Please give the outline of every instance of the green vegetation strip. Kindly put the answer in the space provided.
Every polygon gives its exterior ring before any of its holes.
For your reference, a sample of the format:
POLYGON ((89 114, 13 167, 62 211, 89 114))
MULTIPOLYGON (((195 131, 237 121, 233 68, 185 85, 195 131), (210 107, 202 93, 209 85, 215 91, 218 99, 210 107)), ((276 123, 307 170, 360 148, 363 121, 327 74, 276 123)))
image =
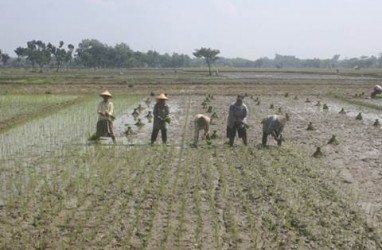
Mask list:
POLYGON ((376 100, 374 101, 379 103, 371 103, 364 100, 356 99, 351 97, 335 94, 328 94, 327 97, 336 99, 346 102, 350 104, 357 105, 382 111, 382 102, 380 101, 381 99, 376 100))
POLYGON ((29 96, 18 96, 16 102, 12 96, 0 96, 1 104, 0 109, 3 113, 3 117, 0 121, 0 133, 4 132, 18 125, 23 124, 33 119, 44 117, 63 109, 73 105, 89 100, 86 98, 76 96, 60 97, 62 96, 54 97, 48 97, 39 95, 33 95, 29 96))

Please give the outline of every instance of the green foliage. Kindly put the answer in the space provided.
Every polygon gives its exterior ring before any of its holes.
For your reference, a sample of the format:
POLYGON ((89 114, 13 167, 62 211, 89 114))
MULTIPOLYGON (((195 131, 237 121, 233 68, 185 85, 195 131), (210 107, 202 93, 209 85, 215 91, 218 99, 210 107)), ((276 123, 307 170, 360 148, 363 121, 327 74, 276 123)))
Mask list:
POLYGON ((68 50, 66 50, 63 48, 64 42, 62 41, 61 40, 58 47, 56 47, 50 43, 49 42, 47 46, 50 52, 53 56, 55 60, 56 68, 56 72, 60 71, 59 70, 59 69, 63 63, 67 63, 71 61, 74 48, 74 46, 70 44, 68 46, 68 50))
POLYGON ((37 64, 40 68, 40 72, 42 72, 43 66, 49 64, 49 63, 51 59, 51 54, 49 49, 47 45, 40 40, 34 40, 27 42, 27 46, 26 48, 18 47, 15 51, 18 57, 26 57, 27 60, 30 61, 33 67, 37 64))
POLYGON ((212 75, 211 68, 211 64, 219 58, 219 57, 216 56, 221 52, 219 50, 215 50, 210 48, 204 48, 202 47, 201 49, 197 49, 193 54, 195 57, 199 58, 203 57, 205 60, 208 66, 209 70, 209 74, 210 76, 212 75))

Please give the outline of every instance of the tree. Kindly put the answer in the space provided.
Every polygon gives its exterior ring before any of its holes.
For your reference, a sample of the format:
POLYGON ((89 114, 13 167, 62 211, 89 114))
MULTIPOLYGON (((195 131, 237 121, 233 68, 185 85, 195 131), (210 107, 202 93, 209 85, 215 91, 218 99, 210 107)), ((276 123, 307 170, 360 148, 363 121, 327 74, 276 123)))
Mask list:
POLYGON ((211 64, 219 58, 219 57, 216 56, 221 52, 219 50, 215 50, 208 48, 203 48, 203 47, 200 49, 195 51, 193 54, 195 57, 199 58, 203 57, 205 60, 208 66, 209 70, 209 74, 210 76, 212 75, 211 68, 211 64))
POLYGON ((10 58, 11 57, 7 54, 1 54, 1 60, 4 65, 7 63, 10 58))
POLYGON ((93 67, 97 68, 106 66, 106 62, 108 47, 97 40, 95 39, 85 39, 80 42, 76 51, 77 53, 77 58, 78 62, 86 67, 93 67))
POLYGON ((51 58, 51 55, 49 50, 47 46, 42 41, 38 40, 34 40, 27 42, 27 46, 26 48, 18 47, 15 51, 19 59, 25 56, 27 60, 31 62, 33 69, 35 66, 35 64, 39 65, 40 71, 41 72, 42 72, 43 66, 49 63, 51 58))
POLYGON ((68 52, 67 50, 63 48, 64 42, 62 41, 60 41, 58 47, 56 47, 50 43, 49 42, 47 46, 50 52, 54 57, 55 58, 56 72, 58 72, 63 63, 68 63, 72 58, 72 53, 74 49, 74 46, 70 44, 68 46, 68 52))

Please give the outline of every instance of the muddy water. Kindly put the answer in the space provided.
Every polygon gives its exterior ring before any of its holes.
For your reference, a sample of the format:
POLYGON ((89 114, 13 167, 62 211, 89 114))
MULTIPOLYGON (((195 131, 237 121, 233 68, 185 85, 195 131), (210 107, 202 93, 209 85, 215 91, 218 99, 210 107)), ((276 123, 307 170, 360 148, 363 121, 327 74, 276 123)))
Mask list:
MULTIPOLYGON (((148 107, 143 101, 130 108, 123 111, 116 119, 113 123, 115 136, 116 136, 117 144, 128 145, 146 145, 150 143, 151 134, 153 125, 153 120, 149 120, 145 117, 149 111, 153 112, 153 103, 148 107), (140 105, 145 108, 140 112, 139 116, 135 117, 132 114, 134 110, 138 105, 140 105), (133 129, 133 134, 128 136, 124 135, 126 130, 129 125, 133 129), (143 126, 139 127, 135 125, 137 122, 139 118, 144 124, 143 126)), ((174 128, 181 126, 181 118, 180 118, 182 111, 179 105, 179 98, 168 100, 167 104, 169 105, 171 122, 167 125, 168 129, 168 137, 170 141, 174 138, 174 128)), ((161 142, 161 136, 160 131, 156 142, 161 142)), ((108 141, 107 144, 112 142, 108 141)))

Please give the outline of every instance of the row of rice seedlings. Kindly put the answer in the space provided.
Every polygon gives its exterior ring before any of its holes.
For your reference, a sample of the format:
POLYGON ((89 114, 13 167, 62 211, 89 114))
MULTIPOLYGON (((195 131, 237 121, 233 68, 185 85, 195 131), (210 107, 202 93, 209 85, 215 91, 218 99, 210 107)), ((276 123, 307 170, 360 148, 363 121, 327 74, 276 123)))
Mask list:
POLYGON ((129 228, 127 232, 127 236, 123 240, 122 244, 125 246, 136 245, 142 247, 143 243, 142 241, 145 234, 144 230, 146 229, 143 223, 145 219, 141 217, 143 209, 145 213, 150 213, 151 204, 145 204, 146 200, 152 196, 154 196, 156 192, 155 186, 156 176, 156 171, 159 167, 161 172, 167 166, 163 162, 163 153, 160 151, 154 151, 154 154, 151 155, 155 157, 150 163, 148 174, 145 181, 141 187, 142 189, 140 194, 136 197, 133 211, 130 211, 133 213, 132 220, 129 224, 129 228), (134 237, 134 235, 138 237, 138 239, 134 237), (132 239, 136 240, 132 243, 132 239))
POLYGON ((72 101, 78 98, 78 96, 68 95, 57 95, 37 94, 35 95, 0 95, 0 110, 2 115, 0 119, 0 123, 8 121, 12 119, 20 119, 20 116, 27 116, 31 114, 38 115, 38 112, 44 112, 45 109, 53 106, 60 105, 67 102, 72 101))
MULTIPOLYGON (((203 249, 203 240, 202 236, 203 228, 202 202, 201 193, 200 191, 202 190, 201 185, 202 180, 201 173, 201 168, 199 167, 200 161, 199 163, 200 155, 196 160, 196 164, 194 164, 194 168, 193 179, 194 180, 193 187, 195 187, 191 191, 193 194, 193 199, 195 206, 196 218, 195 239, 195 245, 197 249, 203 249)), ((199 155, 201 152, 199 149, 198 151, 199 155)))
POLYGON ((177 201, 177 192, 182 184, 179 181, 181 174, 187 175, 184 170, 181 166, 184 155, 185 141, 187 131, 187 127, 189 119, 190 110, 192 101, 190 97, 185 99, 183 105, 187 107, 185 107, 185 114, 184 121, 181 134, 181 143, 179 151, 174 162, 174 167, 176 167, 174 182, 167 201, 168 204, 166 212, 167 217, 163 228, 164 232, 164 236, 161 240, 159 248, 162 249, 167 249, 170 247, 174 247, 173 245, 167 246, 170 243, 174 243, 170 239, 176 229, 172 220, 175 219, 170 215, 174 209, 174 205, 177 201))
POLYGON ((208 201, 210 213, 212 220, 213 236, 216 250, 217 249, 221 249, 222 247, 222 243, 220 239, 219 220, 217 209, 215 205, 215 198, 216 192, 215 194, 214 179, 213 172, 215 172, 212 165, 211 160, 211 153, 209 149, 205 149, 203 152, 203 156, 201 162, 205 162, 205 166, 202 165, 204 164, 200 164, 200 167, 205 167, 206 173, 206 190, 208 198, 208 201))
POLYGON ((220 195, 221 197, 216 200, 217 206, 222 208, 223 212, 223 216, 222 223, 228 232, 230 238, 229 242, 232 242, 234 248, 238 248, 239 238, 239 231, 238 224, 235 218, 234 213, 234 207, 232 203, 232 199, 229 195, 229 188, 227 182, 229 181, 227 180, 228 176, 227 169, 223 167, 222 157, 218 156, 218 152, 216 148, 214 149, 213 155, 219 177, 218 182, 217 192, 217 196, 220 195))
MULTIPOLYGON (((0 134, 0 139, 3 143, 0 144, 0 159, 9 159, 17 156, 17 159, 33 156, 40 156, 67 143, 85 143, 88 137, 94 133, 95 127, 98 117, 96 113, 96 109, 99 99, 93 98, 85 98, 82 103, 66 108, 46 117, 42 117, 10 130, 4 134, 0 134)), ((118 117, 118 110, 123 110, 133 104, 140 99, 140 96, 130 96, 127 98, 120 98, 112 101, 115 103, 116 114, 118 117)))
POLYGON ((13 158, 16 154, 18 159, 25 157, 40 156, 45 154, 55 148, 59 147, 68 142, 74 140, 79 140, 86 137, 94 128, 95 120, 88 114, 94 112, 93 101, 87 101, 82 104, 73 106, 60 111, 49 116, 34 120, 24 125, 20 126, 8 131, 6 134, 0 134, 0 139, 5 143, 0 146, 0 159, 13 158))
POLYGON ((379 101, 371 99, 366 100, 364 99, 356 99, 347 97, 342 95, 334 94, 330 94, 326 96, 346 102, 350 104, 361 106, 374 109, 381 111, 382 111, 382 103, 379 101))
MULTIPOLYGON (((320 177, 317 172, 313 171, 311 167, 306 165, 304 160, 298 155, 288 152, 294 156, 284 155, 280 152, 272 152, 265 154, 267 158, 259 159, 259 164, 257 168, 263 171, 262 175, 267 178, 263 178, 272 189, 268 193, 269 198, 268 201, 272 208, 272 212, 278 222, 283 224, 285 237, 293 241, 301 247, 311 247, 315 245, 323 247, 332 245, 337 247, 341 247, 345 246, 351 237, 343 237, 347 232, 342 228, 349 223, 349 219, 340 215, 349 213, 354 215, 354 210, 349 207, 340 195, 329 182, 323 180, 326 176, 320 177), (332 218, 328 215, 336 213, 336 220, 330 219, 330 224, 321 225, 320 221, 325 218, 332 218), (264 168, 262 162, 271 160, 271 159, 277 159, 264 168)), ((253 169, 246 169, 247 181, 256 185, 259 181, 254 182, 251 173, 253 169)), ((286 239, 280 238, 279 241, 281 245, 285 245, 286 239)), ((249 164, 249 161, 245 160, 243 164, 249 164)), ((245 159, 242 154, 238 159, 245 159)), ((263 154, 257 157, 262 158, 263 154)))
POLYGON ((191 157, 191 153, 189 148, 187 148, 185 154, 183 164, 177 167, 182 168, 183 176, 182 180, 180 181, 180 185, 179 194, 180 192, 179 203, 178 215, 177 217, 179 222, 178 227, 176 231, 176 239, 177 249, 183 249, 181 242, 183 236, 186 230, 185 229, 185 225, 186 221, 185 218, 186 208, 189 191, 190 179, 191 157))
POLYGON ((51 214, 51 218, 57 222, 53 223, 61 230, 55 236, 60 239, 63 232, 66 232, 67 237, 66 238, 67 242, 60 240, 57 244, 65 245, 67 243, 72 244, 81 242, 80 236, 82 232, 92 226, 88 221, 90 217, 91 210, 96 204, 94 193, 96 192, 96 186, 99 182, 98 174, 98 169, 92 167, 99 163, 100 164, 107 164, 106 156, 104 152, 97 152, 92 156, 88 155, 89 158, 81 157, 71 157, 77 152, 70 148, 65 158, 66 162, 62 162, 59 166, 58 173, 52 173, 57 174, 62 178, 62 189, 65 196, 64 201, 64 206, 60 212, 61 216, 51 214), (63 171, 69 174, 61 174, 63 171))
MULTIPOLYGON (((109 213, 110 209, 116 198, 117 193, 113 192, 113 187, 118 184, 118 179, 114 180, 116 175, 118 176, 119 164, 110 159, 115 152, 112 146, 106 150, 102 150, 103 154, 101 158, 99 158, 96 166, 97 170, 98 180, 93 188, 94 193, 90 200, 90 205, 85 207, 85 212, 83 215, 82 211, 78 211, 76 217, 78 228, 78 233, 77 228, 73 231, 77 237, 71 241, 74 242, 85 247, 86 241, 94 239, 99 227, 103 224, 105 218, 109 213)), ((119 179, 119 183, 121 183, 123 179, 119 179)))
MULTIPOLYGON (((338 213, 336 203, 341 199, 336 191, 329 186, 325 185, 324 189, 331 189, 329 197, 321 197, 322 189, 320 183, 315 183, 316 180, 320 180, 320 177, 314 175, 315 179, 310 179, 310 170, 307 166, 295 159, 287 166, 305 175, 303 176, 295 171, 288 172, 289 169, 284 166, 278 161, 274 162, 273 166, 268 173, 269 178, 275 184, 275 188, 279 191, 274 193, 282 197, 276 197, 276 199, 288 199, 288 202, 283 202, 276 207, 276 210, 279 210, 277 216, 284 218, 285 226, 290 230, 296 232, 296 239, 300 245, 304 242, 311 245, 318 241, 330 245, 331 242, 325 242, 328 237, 332 235, 332 230, 341 229, 334 224, 330 226, 321 227, 320 223, 316 224, 315 216, 317 207, 321 213, 325 214, 338 213), (303 187, 303 190, 293 196, 289 196, 286 190, 297 189, 303 187), (294 176, 294 181, 290 182, 285 176, 294 176), (304 199, 298 199, 298 205, 295 201, 296 196, 304 199), (322 234, 323 239, 316 239, 322 234), (273 177, 278 175, 278 179, 273 177), (317 229, 320 233, 316 233, 317 229), (281 170, 276 172, 275 170, 281 170), (297 182, 299 185, 295 185, 297 182), (282 206, 283 203, 286 205, 282 206), (307 238, 304 240, 300 239, 307 238)), ((340 238, 333 242, 337 247, 342 245, 340 238)), ((280 161, 289 161, 288 157, 282 157, 280 161)), ((320 219, 325 216, 319 216, 320 219)))
POLYGON ((174 179, 172 183, 172 187, 170 188, 168 196, 166 199, 167 207, 165 212, 166 218, 163 227, 162 231, 163 229, 164 234, 160 241, 159 249, 168 249, 167 245, 169 242, 170 235, 172 234, 175 229, 172 224, 174 219, 171 215, 174 209, 174 207, 177 201, 177 197, 176 194, 179 187, 180 177, 181 173, 183 170, 177 163, 179 162, 175 160, 172 165, 172 167, 176 169, 175 173, 174 174, 174 179))
MULTIPOLYGON (((288 232, 285 232, 284 227, 286 221, 281 219, 288 213, 278 213, 278 206, 288 197, 279 197, 280 191, 277 187, 278 182, 274 180, 274 175, 264 173, 264 171, 271 171, 274 169, 273 158, 267 158, 267 152, 260 152, 263 154, 258 154, 258 152, 252 151, 250 155, 254 156, 257 160, 257 163, 255 167, 249 168, 249 159, 247 155, 250 152, 244 151, 240 151, 238 154, 237 159, 243 167, 240 170, 241 177, 248 186, 248 194, 252 196, 258 197, 257 201, 261 206, 263 217, 263 225, 268 234, 270 234, 267 238, 272 241, 267 244, 277 244, 272 247, 282 247, 277 242, 283 242, 290 241, 291 238, 283 239, 288 232)), ((288 236, 292 238, 292 235, 288 236)))
MULTIPOLYGON (((28 230, 23 232, 31 234, 39 228, 43 228, 44 224, 48 221, 47 217, 51 214, 57 213, 57 211, 62 205, 61 201, 62 197, 57 183, 59 182, 58 177, 53 178, 49 177, 42 171, 36 171, 35 166, 33 165, 27 168, 23 168, 23 172, 19 172, 19 176, 23 178, 27 176, 28 180, 23 183, 24 186, 22 191, 18 196, 14 195, 18 203, 12 202, 12 195, 6 202, 5 209, 16 209, 15 212, 22 213, 18 216, 22 217, 24 222, 32 224, 36 229, 30 231, 28 230), (11 206, 15 203, 15 207, 11 206)), ((28 236, 26 233, 25 236, 26 242, 28 242, 28 236)), ((10 183, 16 183, 11 178, 10 183)), ((8 219, 12 220, 11 215, 8 219)))
POLYGON ((120 156, 118 158, 114 158, 120 168, 118 172, 115 176, 118 180, 118 185, 112 192, 117 196, 110 199, 115 200, 115 204, 109 212, 108 216, 104 222, 97 228, 96 232, 100 237, 93 241, 95 246, 106 246, 115 242, 111 247, 121 247, 124 236, 129 227, 125 222, 127 218, 126 215, 130 212, 124 210, 129 209, 129 203, 134 196, 134 192, 137 187, 143 186, 145 174, 151 169, 145 167, 152 163, 152 157, 143 157, 149 153, 148 147, 143 150, 135 148, 131 150, 127 154, 123 151, 119 152, 120 156))
POLYGON ((247 222, 249 229, 250 227, 251 238, 253 242, 255 248, 261 248, 264 244, 264 239, 261 238, 260 228, 255 217, 255 213, 254 209, 256 209, 247 194, 244 190, 246 190, 244 186, 242 186, 246 183, 242 181, 236 168, 242 168, 243 166, 237 162, 237 156, 235 152, 230 149, 224 149, 225 157, 231 178, 236 191, 238 193, 238 197, 245 211, 247 218, 247 222))
MULTIPOLYGON (((147 222, 147 232, 143 239, 143 248, 148 248, 149 243, 152 239, 152 232, 154 224, 155 218, 158 213, 159 203, 164 195, 164 191, 168 189, 170 184, 168 181, 171 168, 175 166, 172 164, 174 161, 174 154, 176 151, 174 147, 169 149, 163 148, 162 154, 166 154, 166 159, 160 163, 165 166, 163 169, 158 169, 158 174, 160 178, 159 186, 156 192, 152 195, 154 196, 154 200, 151 206, 151 212, 149 218, 147 222)), ((181 166, 177 166, 178 168, 181 166)))

